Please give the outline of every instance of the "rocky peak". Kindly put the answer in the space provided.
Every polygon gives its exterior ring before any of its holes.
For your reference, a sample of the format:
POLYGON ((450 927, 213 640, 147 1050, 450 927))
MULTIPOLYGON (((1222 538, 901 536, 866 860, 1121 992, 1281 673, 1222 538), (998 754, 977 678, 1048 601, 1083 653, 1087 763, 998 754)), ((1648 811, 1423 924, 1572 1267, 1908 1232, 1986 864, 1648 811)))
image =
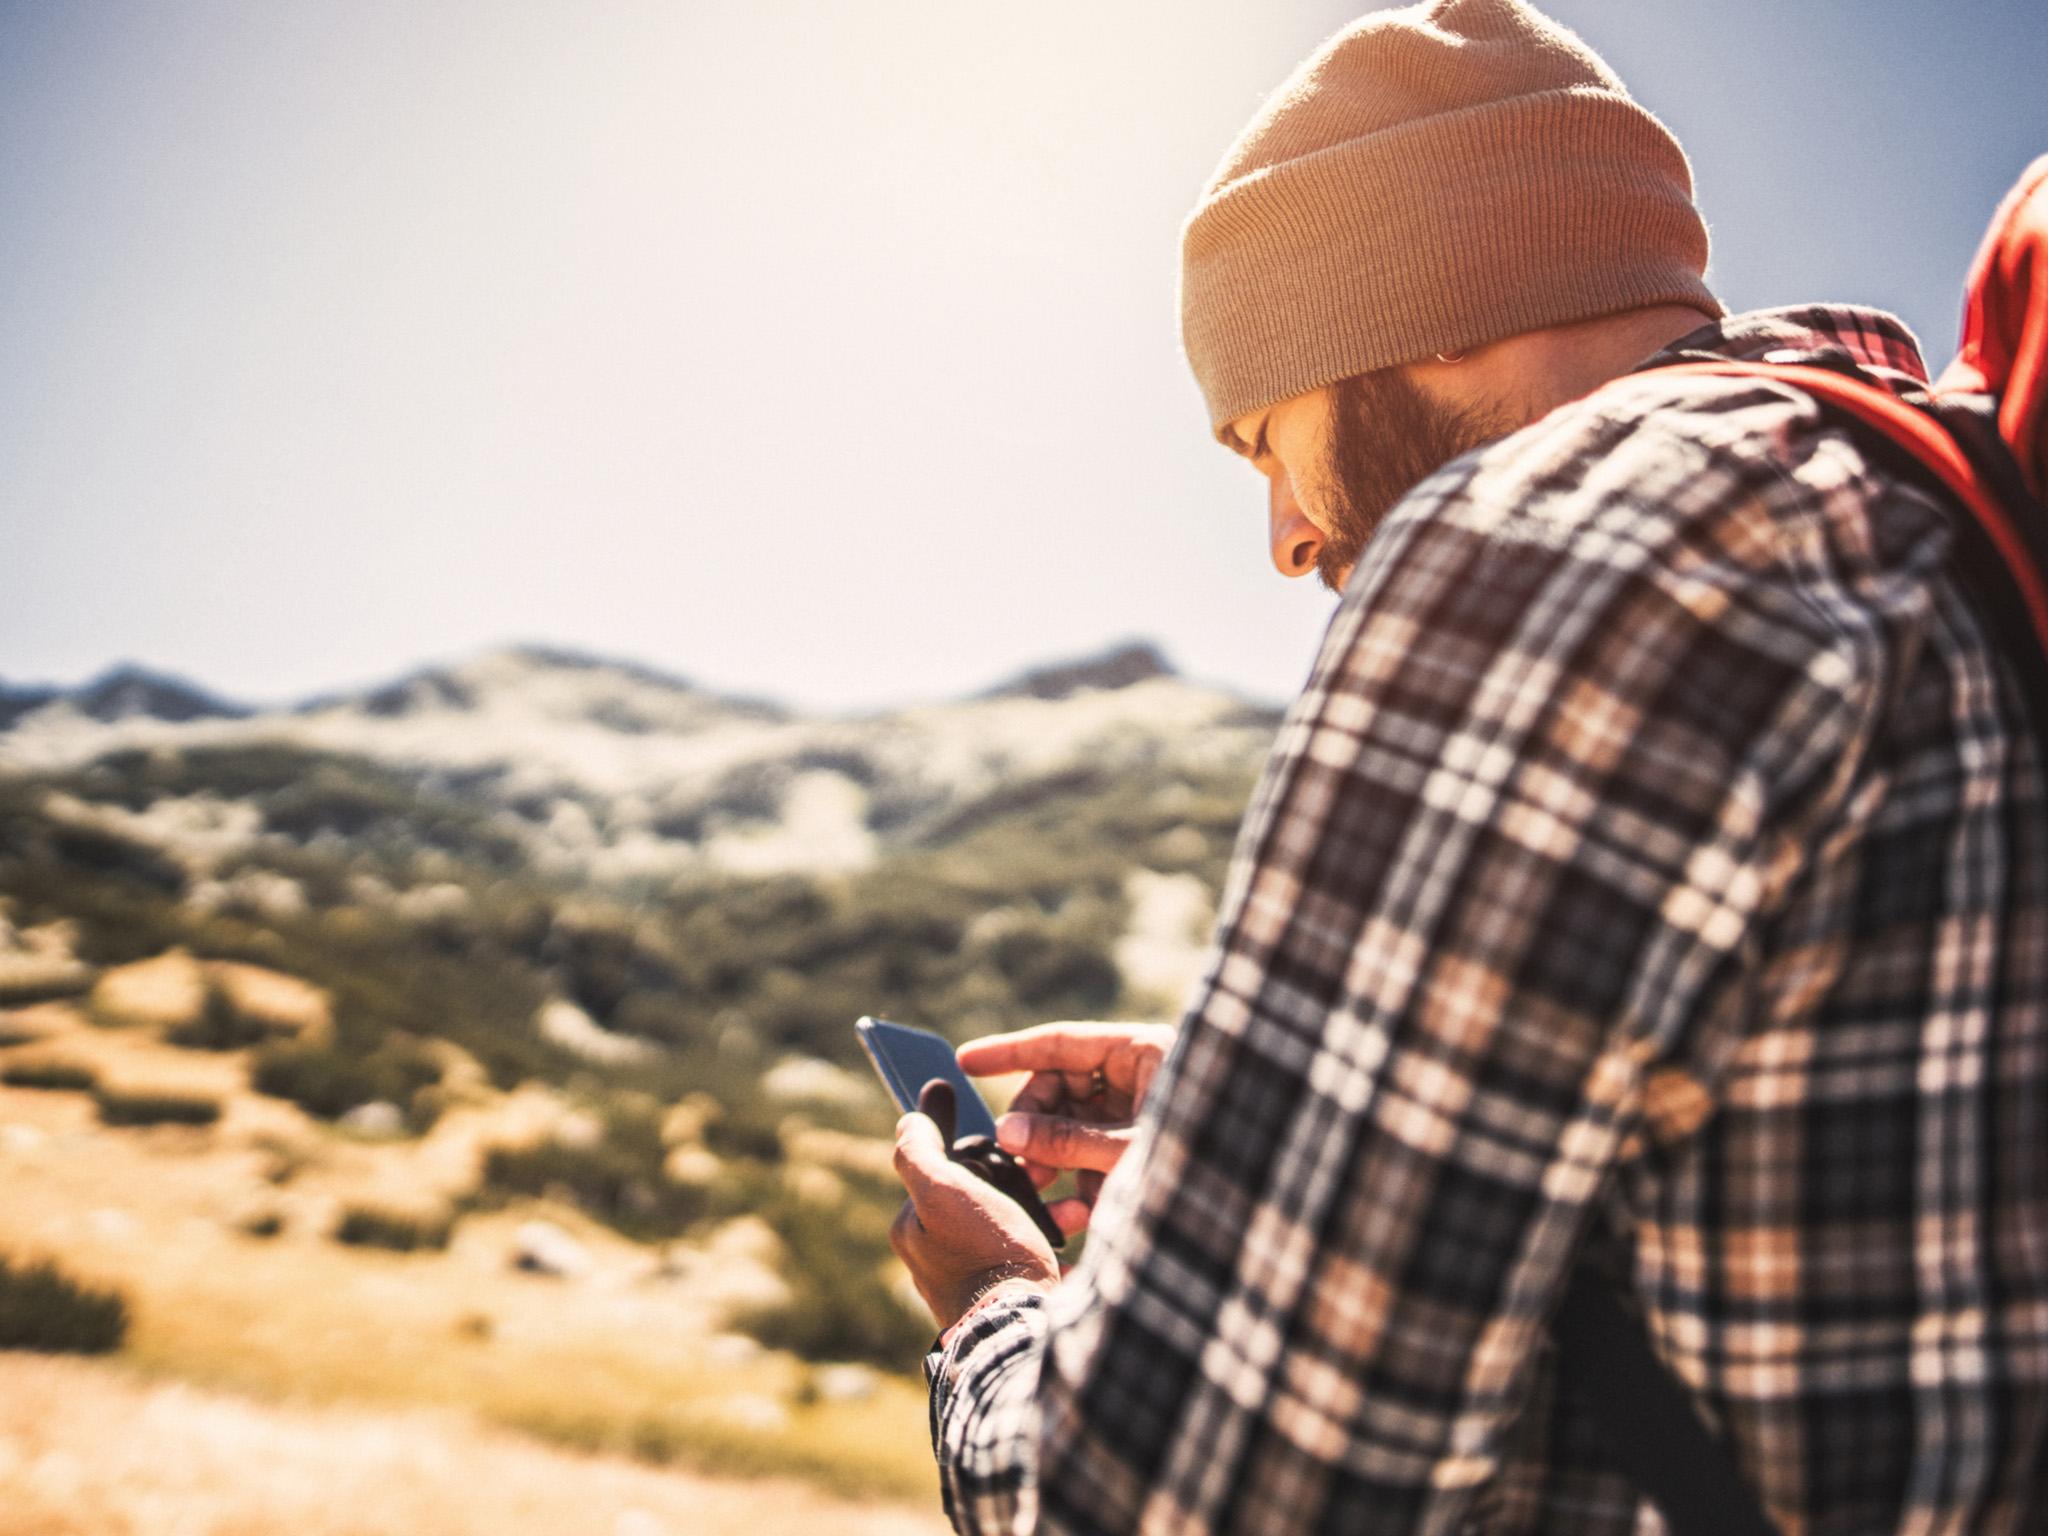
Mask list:
POLYGON ((1136 641, 1120 645, 1093 656, 1033 669, 983 695, 989 698, 1018 697, 1059 700, 1087 690, 1116 690, 1155 679, 1177 675, 1158 648, 1150 642, 1136 641))
POLYGON ((0 684, 0 729, 6 729, 25 716, 52 703, 67 703, 80 715, 104 723, 144 718, 180 723, 210 719, 245 719, 251 711, 184 680, 124 662, 77 688, 0 684))

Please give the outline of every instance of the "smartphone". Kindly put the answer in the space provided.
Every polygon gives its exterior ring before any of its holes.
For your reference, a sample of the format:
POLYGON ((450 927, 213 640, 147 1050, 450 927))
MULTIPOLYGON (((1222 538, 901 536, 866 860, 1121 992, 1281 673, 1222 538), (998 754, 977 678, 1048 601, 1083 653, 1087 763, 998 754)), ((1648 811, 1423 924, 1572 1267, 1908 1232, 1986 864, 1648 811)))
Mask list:
POLYGON ((953 1086, 956 1103, 956 1136, 995 1136, 994 1116, 958 1062, 953 1045, 935 1033, 871 1017, 862 1017, 854 1025, 861 1043, 900 1111, 916 1111, 922 1086, 934 1079, 943 1079, 953 1086))
POLYGON ((972 1156, 954 1158, 1021 1206, 1055 1250, 1063 1248, 1066 1240, 1020 1162, 993 1144, 996 1123, 985 1102, 958 1063, 953 1046, 938 1034, 871 1017, 856 1021, 857 1036, 898 1107, 904 1111, 916 1111, 923 1086, 937 1078, 952 1085, 955 1102, 955 1144, 966 1137, 988 1137, 988 1144, 972 1156))

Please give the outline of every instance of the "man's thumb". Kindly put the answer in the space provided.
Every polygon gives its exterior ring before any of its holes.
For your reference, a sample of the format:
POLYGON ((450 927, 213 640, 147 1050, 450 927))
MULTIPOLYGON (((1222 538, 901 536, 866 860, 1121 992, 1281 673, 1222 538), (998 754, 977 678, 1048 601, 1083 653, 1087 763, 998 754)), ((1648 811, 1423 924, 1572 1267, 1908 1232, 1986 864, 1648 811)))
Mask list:
POLYGON ((944 1182, 952 1166, 939 1127, 928 1115, 913 1111, 903 1115, 897 1123, 894 1156, 895 1169, 913 1198, 936 1183, 944 1182))

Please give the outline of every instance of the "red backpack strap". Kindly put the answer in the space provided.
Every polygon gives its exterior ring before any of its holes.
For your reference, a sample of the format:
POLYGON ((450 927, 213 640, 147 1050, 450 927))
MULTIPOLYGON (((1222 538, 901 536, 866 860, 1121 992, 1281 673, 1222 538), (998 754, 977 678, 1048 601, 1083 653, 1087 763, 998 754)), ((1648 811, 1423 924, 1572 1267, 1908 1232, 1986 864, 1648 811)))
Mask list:
POLYGON ((1967 286, 1961 351, 1936 385, 1938 394, 1962 392, 1997 396, 1998 429, 2035 500, 2048 503, 2048 155, 2034 161, 1999 207, 1973 263, 1967 286))
POLYGON ((1933 416, 1881 387, 1822 366, 1728 361, 1678 363, 1646 371, 1665 374, 1769 379, 1791 385, 1881 433, 1935 476, 1966 507, 1997 553, 2020 598, 2042 657, 2048 659, 2048 580, 2003 502, 1993 491, 1975 462, 1933 416))

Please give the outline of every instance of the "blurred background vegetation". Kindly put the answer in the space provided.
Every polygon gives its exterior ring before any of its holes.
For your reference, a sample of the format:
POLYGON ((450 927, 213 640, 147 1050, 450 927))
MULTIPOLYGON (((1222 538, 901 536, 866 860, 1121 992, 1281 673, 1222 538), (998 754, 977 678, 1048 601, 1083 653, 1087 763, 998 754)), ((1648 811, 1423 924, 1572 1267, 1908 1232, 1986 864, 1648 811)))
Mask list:
MULTIPOLYGON (((808 722, 721 700, 688 730, 641 721, 618 703, 684 686, 579 662, 593 687, 542 732, 606 732, 636 743, 748 731, 750 746, 650 791, 395 746, 386 728, 474 716, 479 737, 501 704, 447 678, 320 705, 353 747, 295 715, 140 707, 89 720, 74 701, 42 701, 0 740, 0 937, 0 1153, 32 1172, 65 1145, 69 1180, 0 1221, 0 1322, 12 1347, 124 1352, 141 1369, 269 1396, 447 1402, 568 1444, 739 1471, 794 1472, 846 1493, 928 1493, 917 1368, 933 1329, 886 1244, 901 1193, 887 1162, 894 1111, 873 1079, 850 1025, 869 1012, 967 1037, 1058 1018, 1165 1015, 1193 974, 1271 715, 1174 678, 1153 656, 1121 653, 911 721, 808 722), (812 866, 800 799, 822 783, 849 798, 859 856, 843 856, 846 827, 827 828, 812 866), (539 1344, 521 1322, 586 1314, 589 1349, 539 1344), (369 1294, 341 1282, 353 1265, 396 1265, 369 1294), (968 768, 934 768, 940 744, 976 743, 968 768), (1005 756, 1005 732, 1058 750, 1005 756), (854 1423, 896 1425, 885 1454, 854 1423)), ((497 686, 518 698, 538 685, 525 673, 497 686)))

